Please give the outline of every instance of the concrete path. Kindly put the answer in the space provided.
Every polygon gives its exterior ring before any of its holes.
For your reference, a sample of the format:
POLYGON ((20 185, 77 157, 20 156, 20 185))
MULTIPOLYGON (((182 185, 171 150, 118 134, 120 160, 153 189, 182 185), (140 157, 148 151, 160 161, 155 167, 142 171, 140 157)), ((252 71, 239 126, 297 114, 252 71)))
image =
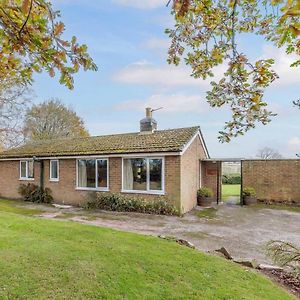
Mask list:
POLYGON ((235 205, 228 205, 220 204, 216 210, 212 210, 209 214, 199 217, 200 210, 195 210, 182 217, 147 215, 132 213, 102 212, 104 211, 91 212, 76 208, 66 209, 60 209, 54 208, 40 216, 47 218, 67 219, 81 223, 108 227, 121 230, 156 236, 159 235, 172 236, 190 241, 199 249, 205 251, 212 251, 223 246, 229 251, 234 258, 249 259, 255 259, 260 263, 271 263, 264 253, 264 247, 267 242, 271 240, 282 240, 290 242, 300 246, 300 213, 280 210, 251 207, 242 207, 235 205))

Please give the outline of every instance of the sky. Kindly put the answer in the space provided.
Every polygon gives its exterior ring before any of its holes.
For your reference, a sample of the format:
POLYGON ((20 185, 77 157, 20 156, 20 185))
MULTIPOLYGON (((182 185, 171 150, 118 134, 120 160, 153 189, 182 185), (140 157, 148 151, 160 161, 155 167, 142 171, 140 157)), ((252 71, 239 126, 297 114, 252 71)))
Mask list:
MULTIPOLYGON (((33 102, 38 103, 51 98, 59 98, 68 106, 72 107, 84 121, 91 135, 97 135, 139 131, 139 120, 144 117, 144 109, 148 106, 153 108, 164 107, 153 114, 159 129, 200 126, 211 157, 255 157, 259 149, 267 146, 278 150, 283 156, 295 158, 295 153, 300 153, 300 110, 293 107, 292 101, 300 98, 300 67, 292 70, 289 66, 294 58, 286 55, 282 49, 275 48, 257 36, 240 36, 239 41, 239 50, 245 53, 252 59, 271 57, 276 59, 275 69, 280 77, 266 92, 266 98, 272 110, 278 114, 268 126, 259 125, 244 136, 233 139, 230 143, 221 144, 218 140, 218 133, 231 117, 227 108, 212 108, 206 103, 205 94, 210 88, 209 80, 195 79, 190 77, 190 68, 184 64, 178 67, 170 66, 166 63, 169 41, 164 30, 173 26, 173 20, 170 14, 170 8, 166 7, 167 0, 52 0, 54 9, 61 11, 62 19, 66 26, 65 38, 76 35, 79 41, 88 45, 88 51, 100 69, 96 72, 80 72, 75 75, 75 88, 71 91, 59 84, 57 78, 51 78, 46 74, 37 74, 32 88, 34 92, 33 102)), ((219 68, 215 73, 219 75, 223 68, 219 68)))

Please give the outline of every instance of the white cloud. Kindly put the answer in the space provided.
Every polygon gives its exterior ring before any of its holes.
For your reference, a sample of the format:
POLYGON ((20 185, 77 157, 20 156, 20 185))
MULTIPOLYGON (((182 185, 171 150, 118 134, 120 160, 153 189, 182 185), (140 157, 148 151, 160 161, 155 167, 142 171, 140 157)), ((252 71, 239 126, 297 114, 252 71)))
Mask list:
POLYGON ((210 86, 210 81, 217 80, 224 71, 225 70, 223 66, 216 68, 215 72, 216 76, 212 78, 205 80, 199 79, 195 79, 190 76, 190 71, 188 67, 182 66, 177 67, 172 65, 156 66, 146 61, 140 61, 142 62, 137 62, 126 67, 120 71, 114 76, 114 80, 123 83, 130 84, 145 85, 165 87, 197 86, 202 87, 206 89, 210 86))
POLYGON ((145 107, 149 107, 156 108, 163 107, 162 113, 178 113, 194 112, 199 113, 207 111, 209 107, 208 103, 198 95, 194 95, 174 94, 170 95, 162 94, 156 94, 142 100, 132 100, 121 102, 115 107, 120 110, 127 110, 144 111, 145 107))
POLYGON ((166 1, 164 0, 112 0, 112 2, 117 4, 127 6, 136 8, 141 9, 152 9, 164 6, 166 5, 166 1))
POLYGON ((284 49, 279 49, 269 45, 263 47, 263 53, 262 58, 272 58, 275 60, 274 69, 276 71, 280 78, 275 81, 270 87, 279 87, 291 85, 295 84, 299 85, 300 71, 300 67, 290 67, 291 64, 299 59, 299 56, 295 55, 289 55, 285 53, 284 49))
POLYGON ((288 143, 289 145, 298 149, 299 151, 300 149, 300 138, 298 137, 294 137, 292 138, 288 141, 288 143))

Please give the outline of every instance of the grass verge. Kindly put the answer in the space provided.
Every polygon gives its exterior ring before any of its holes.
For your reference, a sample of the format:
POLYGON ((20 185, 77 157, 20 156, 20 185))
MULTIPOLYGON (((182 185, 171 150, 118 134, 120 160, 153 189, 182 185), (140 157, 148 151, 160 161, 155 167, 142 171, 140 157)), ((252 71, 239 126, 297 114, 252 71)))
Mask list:
POLYGON ((117 231, 109 229, 84 225, 72 222, 62 222, 31 217, 29 211, 23 208, 24 217, 19 208, 6 202, 0 202, 0 299, 183 299, 294 299, 289 294, 266 278, 253 271, 244 269, 230 262, 179 245, 171 241, 167 241, 152 237, 117 231))

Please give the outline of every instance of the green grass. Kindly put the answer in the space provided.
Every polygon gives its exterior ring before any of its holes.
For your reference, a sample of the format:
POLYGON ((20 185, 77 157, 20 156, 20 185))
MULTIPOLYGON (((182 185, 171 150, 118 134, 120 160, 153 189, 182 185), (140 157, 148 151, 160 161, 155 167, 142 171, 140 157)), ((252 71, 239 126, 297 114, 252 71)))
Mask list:
POLYGON ((234 185, 224 184, 222 186, 222 199, 225 199, 231 196, 240 196, 240 185, 238 184, 234 185))
POLYGON ((210 208, 205 208, 197 212, 196 214, 199 218, 203 218, 212 219, 216 218, 217 209, 216 209, 212 207, 210 208))
POLYGON ((36 215, 40 215, 43 211, 43 210, 32 208, 24 207, 25 203, 21 201, 6 200, 0 199, 0 211, 11 212, 16 214, 27 215, 32 215, 32 216, 36 215))
POLYGON ((300 206, 295 206, 280 204, 269 204, 259 203, 251 206, 255 208, 263 209, 267 208, 268 209, 285 210, 295 212, 299 212, 300 214, 300 206))
POLYGON ((295 299, 266 278, 251 270, 246 270, 235 264, 218 257, 207 255, 172 242, 153 237, 140 235, 66 221, 40 219, 25 212, 25 216, 20 215, 19 209, 13 203, 10 208, 8 203, 0 201, 0 299, 267 299, 274 300, 295 299))

